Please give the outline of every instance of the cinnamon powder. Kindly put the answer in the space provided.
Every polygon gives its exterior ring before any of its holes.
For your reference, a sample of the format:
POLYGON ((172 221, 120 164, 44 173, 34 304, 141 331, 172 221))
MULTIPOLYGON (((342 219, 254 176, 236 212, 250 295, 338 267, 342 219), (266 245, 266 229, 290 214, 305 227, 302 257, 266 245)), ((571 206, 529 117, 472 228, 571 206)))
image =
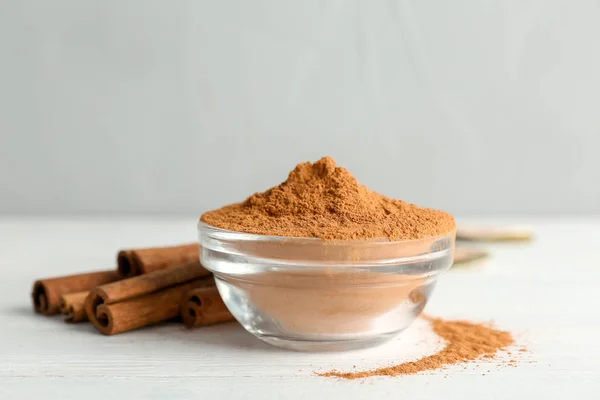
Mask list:
POLYGON ((425 317, 431 322, 434 332, 447 342, 445 347, 440 351, 430 356, 425 357, 416 361, 408 362, 393 366, 361 372, 345 372, 333 371, 317 374, 321 376, 354 379, 365 378, 373 376, 393 376, 414 374, 424 371, 439 369, 445 366, 476 360, 482 358, 493 358, 500 351, 505 349, 514 343, 514 338, 510 332, 498 330, 488 325, 475 323, 467 321, 446 321, 439 318, 425 317))
POLYGON ((251 241, 239 245, 256 257, 312 261, 334 260, 341 263, 337 268, 317 270, 299 268, 293 271, 279 271, 252 275, 244 274, 241 280, 234 274, 226 276, 239 290, 246 292, 253 307, 276 321, 281 332, 308 336, 343 335, 354 338, 389 333, 410 320, 423 309, 427 299, 424 294, 416 296, 410 294, 433 286, 434 279, 425 274, 391 274, 387 271, 358 268, 342 268, 342 263, 360 260, 366 264, 384 259, 395 259, 431 252, 438 235, 453 235, 456 228, 453 216, 443 212, 419 207, 400 200, 394 200, 374 192, 362 185, 345 169, 336 165, 332 158, 326 157, 314 163, 301 163, 291 172, 285 182, 263 193, 254 194, 245 201, 202 214, 201 221, 207 224, 232 231, 290 237, 313 237, 327 240, 384 238, 391 241, 382 245, 371 245, 367 242, 348 244, 331 242, 311 241, 299 244, 292 241, 283 245, 281 241, 255 243, 251 241))
POLYGON ((357 182, 356 178, 344 168, 337 166, 333 158, 325 157, 314 163, 307 162, 299 164, 289 175, 285 182, 262 193, 256 193, 243 202, 230 205, 203 214, 200 219, 207 224, 228 230, 256 234, 295 237, 312 237, 324 239, 353 239, 388 238, 392 240, 408 240, 448 234, 456 229, 454 218, 445 212, 421 207, 399 200, 392 199, 375 192, 357 182))

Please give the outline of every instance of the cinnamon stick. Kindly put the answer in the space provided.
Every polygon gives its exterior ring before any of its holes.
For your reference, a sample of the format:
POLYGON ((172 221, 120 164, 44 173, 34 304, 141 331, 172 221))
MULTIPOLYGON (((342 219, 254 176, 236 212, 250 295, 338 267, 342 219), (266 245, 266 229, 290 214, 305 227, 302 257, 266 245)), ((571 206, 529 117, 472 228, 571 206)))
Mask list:
POLYGON ((468 226, 460 226, 456 232, 456 240, 461 241, 492 242, 510 242, 529 241, 533 239, 534 233, 530 228, 522 226, 468 226))
POLYGON ((175 318, 179 315, 180 302, 182 295, 192 289, 209 285, 214 284, 212 277, 205 279, 200 279, 143 296, 109 304, 100 304, 96 309, 96 313, 94 325, 100 332, 106 335, 112 335, 136 329, 175 318))
POLYGON ((59 310, 60 297, 66 294, 90 290, 94 287, 116 281, 121 278, 120 274, 114 270, 109 270, 59 277, 39 280, 34 283, 32 293, 33 305, 36 312, 51 315, 57 314, 59 310))
POLYGON ((65 294, 60 298, 60 312, 66 316, 65 322, 74 323, 83 322, 88 320, 87 314, 85 310, 85 300, 90 291, 83 291, 80 292, 65 294))
POLYGON ((210 325, 235 320, 224 303, 215 285, 205 287, 192 289, 186 293, 181 302, 180 314, 186 327, 190 328, 210 325))
POLYGON ((487 258, 489 254, 484 250, 462 246, 457 245, 455 249, 453 264, 453 266, 460 266, 471 263, 487 258))
MULTIPOLYGON (((199 262, 195 262, 176 266, 97 287, 91 290, 85 301, 85 310, 90 321, 102 332, 106 334, 112 334, 142 326, 138 320, 140 318, 147 324, 153 323, 159 315, 170 315, 168 304, 154 303, 156 297, 148 298, 149 295, 168 289, 178 287, 182 285, 211 275, 210 271, 206 270, 199 262), (99 308, 103 305, 117 304, 128 300, 129 305, 122 312, 122 306, 114 308, 99 308), (160 308, 153 314, 147 308, 160 308), (137 317, 133 315, 139 313, 142 317, 137 317)), ((176 301, 177 316, 180 299, 184 292, 177 292, 179 296, 176 301)))
POLYGON ((199 245, 194 243, 184 245, 165 247, 159 247, 140 249, 123 250, 118 253, 117 259, 118 269, 121 274, 126 277, 131 277, 155 271, 177 265, 198 261, 199 259, 199 245))

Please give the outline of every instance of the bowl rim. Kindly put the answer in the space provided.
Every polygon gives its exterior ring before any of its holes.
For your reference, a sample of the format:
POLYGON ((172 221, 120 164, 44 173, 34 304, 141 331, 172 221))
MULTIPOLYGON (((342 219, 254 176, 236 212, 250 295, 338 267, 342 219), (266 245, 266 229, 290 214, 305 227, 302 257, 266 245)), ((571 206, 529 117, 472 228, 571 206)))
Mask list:
POLYGON ((391 240, 387 238, 351 239, 337 239, 325 240, 320 238, 310 237, 298 237, 286 236, 266 235, 235 231, 228 230, 211 225, 199 220, 197 226, 199 234, 207 234, 214 238, 224 240, 257 241, 284 242, 297 244, 308 243, 315 243, 320 241, 328 245, 342 245, 346 246, 351 245, 379 244, 400 245, 404 243, 409 244, 414 244, 419 242, 434 241, 446 238, 453 239, 456 234, 456 229, 445 234, 439 235, 429 236, 417 239, 397 240, 391 240))

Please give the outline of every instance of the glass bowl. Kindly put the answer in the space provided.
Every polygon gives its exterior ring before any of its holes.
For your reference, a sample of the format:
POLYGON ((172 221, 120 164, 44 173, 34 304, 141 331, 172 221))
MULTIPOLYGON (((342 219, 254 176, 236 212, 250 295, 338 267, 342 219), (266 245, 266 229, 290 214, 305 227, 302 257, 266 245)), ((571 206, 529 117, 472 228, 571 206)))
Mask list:
POLYGON ((433 291, 438 275, 451 267, 456 233, 416 240, 392 241, 384 239, 324 241, 320 239, 257 235, 225 230, 198 222, 201 263, 214 274, 218 289, 228 309, 246 330, 267 343, 288 349, 309 351, 344 350, 371 347, 392 339, 409 326, 422 311, 433 291))

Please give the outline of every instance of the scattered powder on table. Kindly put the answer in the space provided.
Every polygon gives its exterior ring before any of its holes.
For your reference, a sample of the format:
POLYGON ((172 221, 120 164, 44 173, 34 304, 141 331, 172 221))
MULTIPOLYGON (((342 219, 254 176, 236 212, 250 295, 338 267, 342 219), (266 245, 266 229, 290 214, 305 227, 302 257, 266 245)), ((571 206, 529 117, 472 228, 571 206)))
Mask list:
POLYGON ((464 321, 446 321, 440 318, 424 317, 431 322, 434 332, 447 342, 442 350, 434 354, 415 361, 403 363, 398 365, 360 372, 345 372, 333 371, 317 374, 321 376, 351 379, 367 378, 373 376, 393 376, 414 374, 424 371, 439 369, 445 366, 476 360, 482 358, 494 358, 499 351, 504 350, 515 342, 511 332, 498 330, 488 325, 464 321))
POLYGON ((307 162, 299 164, 289 175, 285 182, 262 193, 256 193, 243 202, 226 206, 220 209, 207 212, 201 216, 201 221, 213 226, 228 230, 256 234, 295 237, 312 237, 324 239, 354 239, 387 238, 391 240, 403 240, 418 239, 452 233, 456 228, 455 220, 451 215, 441 211, 424 208, 399 200, 392 199, 377 193, 358 183, 355 177, 345 169, 336 165, 335 161, 328 156, 314 163, 307 162))

